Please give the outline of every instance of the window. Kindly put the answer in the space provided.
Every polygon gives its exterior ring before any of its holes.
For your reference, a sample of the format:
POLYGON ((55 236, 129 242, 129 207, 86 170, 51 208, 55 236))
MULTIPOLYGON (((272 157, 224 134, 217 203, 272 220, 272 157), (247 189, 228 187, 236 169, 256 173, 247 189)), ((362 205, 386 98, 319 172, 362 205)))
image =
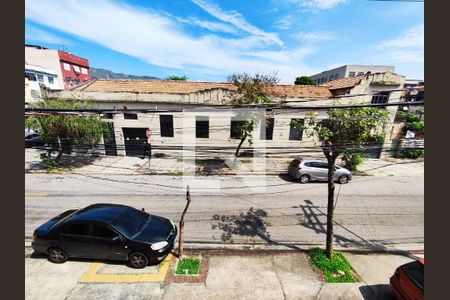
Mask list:
POLYGON ((64 229, 62 233, 64 234, 73 235, 84 236, 88 236, 89 234, 89 224, 72 224, 74 225, 70 225, 64 229))
POLYGON ((261 124, 261 128, 260 137, 261 140, 272 140, 273 138, 274 122, 274 118, 267 118, 263 124, 261 124))
POLYGON ((44 82, 44 78, 43 75, 39 75, 38 73, 37 78, 38 82, 44 82))
POLYGON ((75 72, 76 73, 80 73, 80 68, 79 67, 74 65, 73 68, 75 72))
POLYGON ((354 72, 349 72, 349 77, 355 77, 356 73, 354 72))
POLYGON ((173 115, 160 115, 160 127, 161 137, 172 137, 174 136, 173 127, 173 115))
POLYGON ((93 231, 92 236, 95 237, 100 238, 111 239, 119 235, 115 233, 115 232, 105 227, 105 226, 94 224, 93 227, 93 231))
POLYGON ((103 114, 102 118, 105 119, 113 119, 113 113, 107 113, 103 114))
POLYGON ((68 71, 72 70, 70 68, 70 64, 66 63, 63 63, 63 66, 64 70, 68 71))
POLYGON ((29 73, 26 72, 25 75, 26 79, 27 77, 29 81, 37 81, 35 74, 29 73))
POLYGON ((52 76, 48 76, 48 82, 51 84, 55 83, 54 82, 54 78, 52 76))
POLYGON ((138 118, 137 114, 133 113, 124 113, 124 119, 128 119, 137 120, 138 118))
POLYGON ((87 69, 82 67, 81 69, 81 73, 84 74, 88 74, 88 70, 87 69))
POLYGON ((68 83, 71 83, 72 79, 71 77, 66 77, 65 81, 68 83))
POLYGON ((244 126, 245 122, 244 120, 233 120, 232 118, 230 128, 230 138, 235 139, 241 139, 240 131, 239 127, 244 126))
POLYGON ((364 72, 358 72, 358 76, 363 75, 364 75, 364 72))
POLYGON ((205 116, 196 116, 196 138, 209 138, 209 117, 205 116))
POLYGON ((389 92, 380 92, 372 96, 371 104, 384 104, 388 102, 389 96, 389 92))
POLYGON ((301 140, 302 138, 303 130, 302 126, 304 125, 304 119, 291 119, 290 127, 289 140, 301 140))

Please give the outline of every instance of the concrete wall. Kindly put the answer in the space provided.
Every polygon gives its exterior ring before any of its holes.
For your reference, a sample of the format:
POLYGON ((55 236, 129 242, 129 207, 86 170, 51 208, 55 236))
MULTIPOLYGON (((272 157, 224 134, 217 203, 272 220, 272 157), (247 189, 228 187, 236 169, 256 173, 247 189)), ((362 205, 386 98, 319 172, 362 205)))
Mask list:
POLYGON ((57 72, 56 89, 64 89, 64 85, 62 73, 59 61, 58 50, 44 49, 37 49, 33 47, 25 47, 25 63, 33 65, 38 65, 53 71, 57 72))

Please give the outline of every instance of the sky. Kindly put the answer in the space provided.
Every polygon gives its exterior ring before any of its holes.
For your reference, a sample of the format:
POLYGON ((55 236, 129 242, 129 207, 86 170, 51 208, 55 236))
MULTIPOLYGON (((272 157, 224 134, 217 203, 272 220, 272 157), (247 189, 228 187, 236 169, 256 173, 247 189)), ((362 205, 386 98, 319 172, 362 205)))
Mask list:
POLYGON ((133 0, 123 1, 101 0, 25 0, 25 43, 41 45, 50 48, 63 50, 88 59, 91 67, 101 68, 121 73, 155 76, 164 79, 172 75, 185 76, 194 81, 226 81, 228 75, 241 72, 271 74, 275 72, 283 83, 292 84, 297 76, 309 76, 344 64, 395 65, 395 71, 409 79, 424 79, 424 2, 395 2, 360 0, 264 0, 254 1, 232 0, 223 1, 215 0, 133 0))

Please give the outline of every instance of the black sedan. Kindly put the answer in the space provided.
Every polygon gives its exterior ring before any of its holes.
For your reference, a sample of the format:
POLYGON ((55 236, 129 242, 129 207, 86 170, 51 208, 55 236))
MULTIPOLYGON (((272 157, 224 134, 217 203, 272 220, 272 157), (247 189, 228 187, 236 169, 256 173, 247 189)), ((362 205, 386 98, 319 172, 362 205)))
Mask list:
POLYGON ((125 205, 107 204, 95 204, 82 209, 67 211, 43 224, 34 231, 32 246, 35 252, 48 254, 49 261, 56 263, 63 263, 69 258, 79 258, 128 261, 129 265, 134 268, 143 268, 149 263, 157 263, 163 260, 173 248, 177 233, 177 229, 173 222, 165 218, 149 214, 125 205))

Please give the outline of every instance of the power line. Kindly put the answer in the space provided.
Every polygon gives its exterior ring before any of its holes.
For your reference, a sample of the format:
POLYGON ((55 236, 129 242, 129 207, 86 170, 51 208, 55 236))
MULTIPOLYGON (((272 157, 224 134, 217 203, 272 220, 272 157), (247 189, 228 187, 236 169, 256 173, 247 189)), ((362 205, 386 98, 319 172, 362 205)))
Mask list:
MULTIPOLYGON (((286 106, 276 107, 277 104, 267 104, 263 108, 261 104, 257 104, 224 106, 217 105, 216 107, 204 106, 212 112, 217 111, 223 111, 224 109, 233 110, 243 108, 251 108, 254 110, 264 110, 264 111, 273 109, 286 110, 322 110, 331 109, 350 108, 373 107, 400 106, 419 106, 424 105, 424 101, 419 101, 415 102, 401 102, 381 103, 359 104, 330 105, 310 106, 286 106), (271 105, 275 107, 270 107, 271 105)), ((25 114, 29 113, 38 112, 58 114, 76 114, 80 115, 80 113, 146 113, 177 112, 181 113, 188 112, 195 112, 195 109, 184 110, 186 109, 172 110, 137 109, 119 109, 115 110, 107 109, 88 109, 84 108, 66 109, 57 108, 37 107, 32 108, 25 108, 25 114)))

